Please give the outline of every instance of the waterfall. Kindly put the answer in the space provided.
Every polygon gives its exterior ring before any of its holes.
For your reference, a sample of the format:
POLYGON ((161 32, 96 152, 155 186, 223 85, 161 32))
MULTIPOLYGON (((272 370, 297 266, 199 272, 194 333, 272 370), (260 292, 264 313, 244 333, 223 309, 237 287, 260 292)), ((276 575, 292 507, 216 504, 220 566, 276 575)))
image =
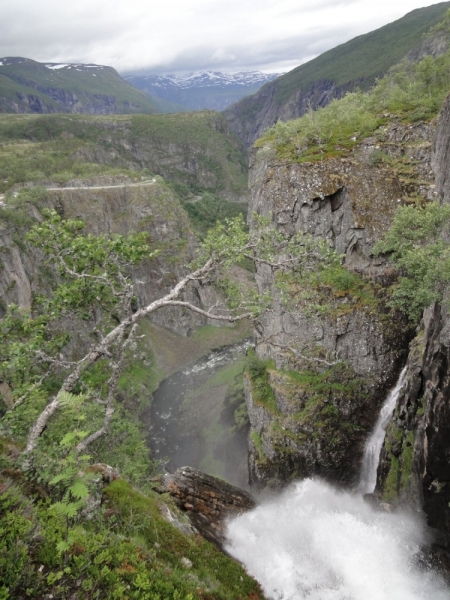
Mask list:
POLYGON ((425 542, 423 525, 408 514, 383 512, 365 501, 362 494, 373 491, 381 448, 406 372, 404 368, 396 385, 386 399, 372 435, 367 443, 358 492, 354 494, 336 489, 320 480, 308 479, 290 485, 288 489, 246 513, 230 521, 227 528, 227 552, 242 562, 249 573, 259 581, 266 597, 272 600, 430 600, 449 600, 450 591, 436 573, 421 561, 420 549, 425 542))
POLYGON ((358 492, 362 494, 373 493, 376 487, 377 471, 381 452, 387 428, 391 420, 401 388, 402 388, 406 377, 407 368, 405 365, 395 386, 389 393, 383 404, 377 421, 370 437, 366 442, 358 488, 358 492))

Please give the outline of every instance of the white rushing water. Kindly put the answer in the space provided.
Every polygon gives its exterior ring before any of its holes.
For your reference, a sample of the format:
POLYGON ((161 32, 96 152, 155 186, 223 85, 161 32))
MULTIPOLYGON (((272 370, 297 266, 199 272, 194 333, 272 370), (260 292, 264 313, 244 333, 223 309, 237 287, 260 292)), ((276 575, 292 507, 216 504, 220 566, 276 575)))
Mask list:
POLYGON ((377 472, 381 451, 385 437, 387 427, 391 421, 400 391, 403 386, 406 376, 407 368, 405 365, 395 386, 392 390, 391 390, 382 406, 379 416, 372 433, 365 446, 360 478, 358 488, 358 492, 362 494, 373 493, 376 486, 377 472))
POLYGON ((266 596, 272 600, 449 600, 450 592, 432 571, 419 570, 413 563, 422 541, 421 528, 408 516, 375 511, 361 496, 339 491, 321 481, 305 480, 293 485, 281 495, 234 519, 228 526, 226 550, 244 564, 248 572, 259 581, 266 596))
POLYGON ((391 418, 406 372, 404 368, 396 385, 386 399, 372 435, 367 442, 358 494, 341 491, 321 481, 309 479, 293 484, 283 493, 228 523, 226 550, 244 564, 248 572, 259 581, 266 596, 272 600, 450 600, 450 591, 432 570, 419 567, 417 558, 420 547, 424 542, 422 525, 406 514, 381 512, 366 502, 361 494, 374 491, 379 457, 387 426, 391 418))

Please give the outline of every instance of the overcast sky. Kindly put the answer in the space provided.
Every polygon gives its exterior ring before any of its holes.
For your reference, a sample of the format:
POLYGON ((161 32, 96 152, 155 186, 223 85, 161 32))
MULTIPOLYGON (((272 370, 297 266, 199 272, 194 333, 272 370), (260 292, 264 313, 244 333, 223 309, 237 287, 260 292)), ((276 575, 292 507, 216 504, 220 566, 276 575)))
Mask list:
POLYGON ((44 62, 80 62, 110 65, 122 73, 170 73, 197 70, 211 70, 233 72, 244 70, 261 70, 267 72, 284 72, 345 41, 395 20, 414 9, 437 3, 424 0, 273 0, 131 0, 115 2, 111 0, 0 0, 0 57, 21 56, 44 62))

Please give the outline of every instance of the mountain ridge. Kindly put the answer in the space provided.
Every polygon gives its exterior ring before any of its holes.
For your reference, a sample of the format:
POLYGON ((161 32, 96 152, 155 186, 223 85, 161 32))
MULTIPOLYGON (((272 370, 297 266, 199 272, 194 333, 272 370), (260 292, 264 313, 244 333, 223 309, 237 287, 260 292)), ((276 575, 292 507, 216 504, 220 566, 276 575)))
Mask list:
POLYGON ((22 57, 2 57, 0 61, 0 113, 31 113, 122 114, 171 112, 170 106, 166 110, 163 101, 152 99, 126 82, 113 67, 103 65, 76 63, 43 63, 22 57))
POLYGON ((444 2, 424 8, 408 12, 404 17, 366 34, 359 36, 324 53, 312 60, 299 66, 275 80, 266 84, 252 96, 243 99, 223 112, 232 131, 249 147, 267 129, 279 120, 285 121, 300 117, 311 108, 319 108, 357 88, 368 89, 374 82, 376 78, 386 73, 388 69, 416 48, 421 46, 422 38, 432 27, 440 22, 450 7, 450 2, 444 2))
POLYGON ((230 74, 217 71, 199 71, 180 76, 174 75, 143 75, 139 76, 129 75, 124 75, 125 80, 137 88, 155 97, 182 105, 187 109, 200 110, 204 109, 223 110, 228 106, 246 96, 257 92, 260 87, 266 83, 272 81, 278 77, 278 73, 267 74, 257 71, 246 71, 230 74))

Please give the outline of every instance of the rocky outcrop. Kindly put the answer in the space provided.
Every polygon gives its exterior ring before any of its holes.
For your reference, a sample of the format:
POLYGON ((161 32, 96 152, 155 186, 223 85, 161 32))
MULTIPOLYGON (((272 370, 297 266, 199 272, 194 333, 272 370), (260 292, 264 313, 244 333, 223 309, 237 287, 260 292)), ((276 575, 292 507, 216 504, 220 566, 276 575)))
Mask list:
POLYGON ((186 512, 195 528, 208 540, 222 548, 224 541, 226 523, 227 519, 238 515, 254 507, 255 503, 250 494, 218 478, 206 474, 189 467, 182 467, 173 474, 164 475, 160 492, 169 492, 179 508, 186 512))
POLYGON ((439 118, 439 124, 436 131, 433 150, 432 165, 436 175, 436 183, 441 201, 446 203, 450 202, 450 172, 449 168, 450 160, 450 102, 448 98, 441 111, 439 118))
POLYGON ((289 163, 261 155, 254 156, 250 179, 251 193, 250 211, 269 218, 277 230, 289 236, 300 231, 328 241, 331 247, 344 256, 344 265, 349 278, 346 283, 331 273, 327 285, 312 285, 300 279, 287 280, 282 295, 268 266, 258 267, 256 276, 260 291, 269 291, 274 299, 273 311, 260 319, 255 332, 257 357, 266 360, 266 374, 247 378, 247 400, 252 431, 250 445, 250 471, 253 482, 285 481, 294 476, 318 475, 347 484, 354 483, 358 475, 363 444, 376 419, 379 407, 387 389, 394 381, 405 358, 410 331, 400 317, 392 315, 386 306, 383 291, 394 275, 384 259, 372 255, 372 246, 390 226, 396 208, 414 194, 431 200, 437 196, 431 164, 431 146, 433 127, 427 124, 406 126, 393 122, 375 138, 366 139, 346 158, 336 158, 314 163, 289 163), (381 153, 390 159, 381 165, 377 158, 381 153), (265 400, 259 391, 263 385, 268 386, 265 400), (311 310, 311 303, 322 306, 318 311, 311 310))

